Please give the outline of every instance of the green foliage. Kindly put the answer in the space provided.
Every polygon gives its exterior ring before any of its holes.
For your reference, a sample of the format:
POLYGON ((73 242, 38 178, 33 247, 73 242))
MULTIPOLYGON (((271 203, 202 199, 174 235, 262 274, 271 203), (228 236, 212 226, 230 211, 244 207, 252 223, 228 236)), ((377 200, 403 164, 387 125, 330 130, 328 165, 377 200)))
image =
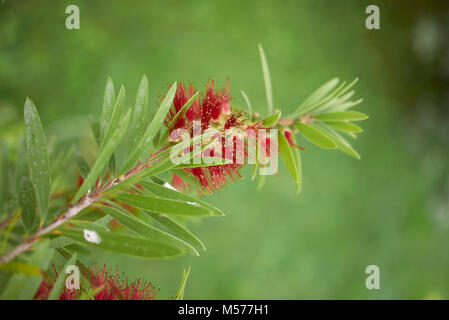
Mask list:
POLYGON ((26 136, 27 155, 30 175, 34 188, 39 209, 38 212, 42 221, 44 221, 47 214, 50 195, 50 173, 45 134, 36 108, 31 100, 27 99, 25 103, 24 112, 24 117, 26 136))
POLYGON ((71 265, 75 265, 77 259, 77 255, 76 252, 73 256, 72 255, 68 261, 67 261, 62 270, 64 270, 62 272, 57 278, 55 282, 49 295, 48 300, 58 300, 62 293, 64 289, 65 281, 66 277, 65 276, 65 270, 67 270, 67 267, 71 265))
POLYGON ((273 113, 273 98, 271 81, 270 74, 266 57, 263 49, 261 45, 259 44, 258 46, 261 60, 263 75, 265 85, 266 93, 266 97, 267 101, 268 111, 270 115, 273 113))
POLYGON ((190 266, 187 270, 183 270, 183 272, 181 282, 177 293, 175 297, 174 296, 174 300, 183 300, 184 296, 185 287, 191 270, 190 266))
POLYGON ((48 240, 40 242, 33 254, 26 259, 28 264, 38 267, 42 272, 37 276, 34 274, 30 275, 29 273, 15 273, 9 280, 0 297, 2 300, 11 299, 29 300, 33 298, 42 280, 44 273, 47 269, 53 256, 54 250, 49 248, 49 241, 48 240))
POLYGON ((278 140, 280 152, 292 178, 294 179, 296 183, 300 183, 300 176, 297 162, 294 155, 292 148, 288 142, 283 132, 279 132, 278 136, 278 140))
MULTIPOLYGON (((148 115, 148 81, 145 74, 140 81, 134 105, 128 109, 125 98, 125 89, 122 85, 116 97, 113 80, 108 78, 104 94, 103 107, 100 120, 90 115, 89 122, 97 150, 91 167, 76 147, 58 149, 51 143, 48 154, 45 135, 36 107, 28 98, 24 107, 26 149, 18 152, 26 152, 26 163, 18 161, 10 168, 7 150, 4 145, 0 171, 4 182, 11 177, 18 182, 19 196, 9 215, 10 221, 3 235, 2 253, 19 245, 20 251, 12 256, 0 256, 2 270, 13 273, 3 293, 5 297, 33 298, 42 276, 41 272, 45 272, 56 250, 67 266, 75 263, 85 269, 80 256, 89 255, 93 247, 115 253, 147 258, 166 258, 189 254, 196 256, 205 249, 204 243, 187 228, 188 223, 198 217, 224 216, 222 211, 204 201, 185 193, 179 192, 166 182, 167 172, 174 172, 192 185, 199 183, 186 169, 216 165, 208 162, 174 164, 169 156, 179 145, 168 139, 169 130, 200 95, 195 93, 171 119, 166 128, 163 123, 172 108, 178 84, 172 84, 149 122, 148 115), (72 164, 78 176, 79 187, 61 188, 72 164), (23 253, 24 261, 10 260, 23 253), (30 255, 26 250, 30 248, 35 249, 30 255), (22 169, 28 165, 29 173, 22 169), (53 164, 50 171, 49 157, 53 164), (46 220, 47 211, 52 213, 46 220), (41 224, 37 230, 39 216, 41 224)), ((348 92, 355 82, 347 84, 334 79, 322 86, 304 101, 293 115, 283 119, 281 110, 273 111, 273 100, 270 74, 263 49, 259 44, 269 115, 261 121, 253 111, 248 96, 242 91, 250 116, 249 121, 254 127, 279 129, 277 146, 299 194, 302 184, 302 166, 295 133, 299 133, 314 144, 325 149, 337 149, 356 158, 361 157, 337 131, 353 137, 363 129, 351 122, 367 119, 365 114, 347 110, 358 103, 349 101, 354 91, 348 92)), ((183 154, 184 160, 191 160, 213 143, 213 130, 208 130, 190 140, 190 147, 200 143, 200 147, 183 154)), ((57 299, 62 292, 65 276, 59 276, 50 294, 50 299, 57 299)), ((184 274, 176 299, 182 299, 190 268, 184 274)), ((258 175, 257 189, 261 189, 267 177, 258 175)), ((259 166, 257 160, 252 170, 251 179, 255 180, 259 166)), ((9 196, 0 188, 0 200, 9 196)))
POLYGON ((302 123, 298 122, 300 123, 297 123, 297 127, 300 133, 311 142, 316 145, 324 149, 335 149, 336 145, 334 141, 329 137, 321 131, 318 129, 313 127, 313 126, 302 123))
POLYGON ((36 199, 34 189, 32 184, 28 177, 23 177, 20 183, 19 192, 19 204, 22 210, 21 217, 22 215, 22 220, 25 230, 28 234, 33 231, 36 225, 37 221, 37 215, 35 214, 36 204, 36 199))

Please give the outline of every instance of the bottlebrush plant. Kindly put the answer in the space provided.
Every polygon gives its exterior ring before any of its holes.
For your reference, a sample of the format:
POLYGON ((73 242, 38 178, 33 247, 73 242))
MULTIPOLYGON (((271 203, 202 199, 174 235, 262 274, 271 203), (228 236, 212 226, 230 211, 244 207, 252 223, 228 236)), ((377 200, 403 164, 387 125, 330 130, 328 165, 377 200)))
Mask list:
MULTIPOLYGON (((327 82, 302 102, 295 112, 285 117, 280 110, 274 110, 268 65, 262 47, 259 46, 269 114, 264 118, 253 112, 248 96, 241 91, 249 110, 245 112, 234 105, 230 95, 230 84, 219 90, 213 80, 207 84, 204 92, 173 82, 150 121, 148 117, 148 82, 146 75, 142 77, 133 108, 129 108, 125 100, 125 90, 122 85, 117 94, 111 78, 107 80, 101 118, 89 117, 90 126, 98 149, 96 159, 90 163, 76 148, 60 150, 48 144, 37 109, 30 99, 26 100, 24 108, 24 134, 17 147, 3 143, 0 171, 0 272, 7 275, 0 285, 0 297, 4 299, 26 299, 107 298, 114 299, 153 298, 153 293, 142 282, 126 283, 113 272, 99 276, 99 270, 86 267, 82 257, 89 254, 89 246, 118 253, 148 258, 165 258, 187 254, 198 255, 205 247, 201 240, 187 229, 185 223, 189 218, 223 216, 222 211, 198 198, 220 189, 230 180, 238 180, 241 176, 239 170, 250 162, 253 168, 251 179, 258 177, 260 188, 266 176, 257 174, 271 165, 280 153, 299 193, 301 188, 302 174, 300 155, 302 136, 323 149, 337 149, 357 159, 361 158, 343 136, 354 137, 363 130, 352 122, 367 119, 366 114, 347 110, 363 100, 352 100, 354 81, 348 84, 335 79, 327 82), (71 292, 64 288, 65 268, 75 264, 82 270, 81 275, 86 283, 79 292, 71 292), (70 166, 75 166, 79 177, 67 186, 58 182, 69 179, 70 166), (64 265, 64 269, 52 275, 50 265, 64 265), (267 129, 276 134, 265 135, 267 129), (182 162, 174 161, 177 156, 182 162)), ((182 298, 188 273, 185 272, 177 298, 182 298)))

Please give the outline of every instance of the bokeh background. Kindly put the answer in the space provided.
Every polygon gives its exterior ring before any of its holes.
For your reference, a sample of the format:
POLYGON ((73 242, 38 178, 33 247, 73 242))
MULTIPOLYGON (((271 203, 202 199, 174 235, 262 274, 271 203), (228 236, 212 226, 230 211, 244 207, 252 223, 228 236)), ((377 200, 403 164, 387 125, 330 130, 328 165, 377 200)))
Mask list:
POLYGON ((36 103, 49 137, 56 132, 59 139, 77 140, 88 132, 87 114, 99 115, 106 78, 111 75, 117 85, 123 82, 128 92, 127 103, 132 104, 140 78, 145 73, 150 78, 151 108, 156 107, 159 92, 165 92, 169 81, 190 81, 202 88, 208 79, 215 78, 221 85, 229 76, 234 105, 245 105, 239 90, 246 90, 256 111, 266 115, 265 95, 257 44, 263 43, 271 71, 275 106, 287 113, 294 110, 309 93, 333 76, 349 81, 358 76, 357 96, 365 99, 359 109, 371 116, 363 125, 365 131, 353 144, 363 157, 357 161, 339 152, 319 150, 305 141, 299 142, 308 148, 303 154, 304 185, 302 194, 298 196, 285 168, 280 167, 280 177, 270 177, 260 192, 245 170, 242 180, 206 199, 225 211, 226 217, 202 220, 190 227, 207 245, 207 251, 200 256, 165 260, 146 260, 97 252, 91 261, 116 266, 130 277, 144 277, 160 288, 160 299, 175 295, 183 267, 191 265, 192 271, 186 290, 186 299, 360 299, 449 298, 449 89, 449 6, 447 1, 217 1, 23 1, 2 0, 0 7, 0 138, 13 143, 15 134, 23 129, 21 124, 23 105, 26 95, 36 103), (81 30, 69 31, 65 28, 65 7, 71 4, 79 5, 81 15, 81 30), (371 264, 379 265, 381 275, 381 290, 365 289, 365 267, 371 264), (381 30, 367 30, 365 9, 370 3, 380 6, 381 30))

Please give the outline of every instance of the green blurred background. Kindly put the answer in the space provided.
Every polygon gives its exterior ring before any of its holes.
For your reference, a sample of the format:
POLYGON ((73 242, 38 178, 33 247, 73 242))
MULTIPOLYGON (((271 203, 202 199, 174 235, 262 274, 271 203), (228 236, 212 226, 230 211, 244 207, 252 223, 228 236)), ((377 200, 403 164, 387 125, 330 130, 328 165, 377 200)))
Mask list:
POLYGON ((144 72, 150 78, 151 108, 156 106, 159 92, 165 92, 169 81, 190 81, 202 88, 208 79, 215 78, 222 86, 229 76, 234 104, 245 106, 239 90, 246 90, 256 111, 266 115, 265 96, 257 44, 263 43, 271 71, 275 107, 289 113, 313 90, 333 76, 349 81, 358 76, 357 97, 365 98, 360 110, 371 116, 364 124, 365 131, 353 144, 363 157, 359 162, 338 152, 319 150, 305 141, 299 142, 308 148, 303 154, 304 185, 302 194, 298 196, 285 168, 281 166, 280 177, 270 177, 262 191, 257 191, 246 170, 242 181, 231 184, 207 199, 225 212, 226 217, 203 220, 190 227, 206 243, 207 251, 200 256, 165 260, 147 260, 98 252, 90 260, 117 267, 131 278, 139 276, 152 281, 160 290, 160 298, 172 297, 176 292, 183 268, 189 265, 193 267, 186 291, 186 299, 310 299, 449 298, 449 125, 449 44, 449 4, 444 1, 241 1, 32 1, 3 0, 0 5, 0 137, 12 142, 14 134, 22 130, 21 115, 26 95, 34 101, 49 133, 58 132, 58 138, 82 136, 87 132, 87 113, 99 115, 106 78, 111 75, 117 85, 123 83, 127 89, 129 104, 133 103, 139 80, 144 72), (71 4, 79 5, 81 15, 81 30, 70 31, 65 28, 65 7, 71 4), (365 267, 371 264, 379 265, 381 275, 381 290, 365 289, 365 267), (380 6, 381 30, 367 30, 365 9, 370 3, 380 6))

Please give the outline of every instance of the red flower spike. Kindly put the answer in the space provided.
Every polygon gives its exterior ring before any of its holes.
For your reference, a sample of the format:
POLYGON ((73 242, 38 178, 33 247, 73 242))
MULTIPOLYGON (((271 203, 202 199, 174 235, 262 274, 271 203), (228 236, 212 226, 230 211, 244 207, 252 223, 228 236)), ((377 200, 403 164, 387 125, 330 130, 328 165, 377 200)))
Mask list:
MULTIPOLYGON (((171 131, 181 128, 186 129, 193 136, 193 121, 200 121, 202 131, 212 128, 216 129, 220 131, 242 127, 247 121, 242 112, 238 112, 231 110, 230 106, 229 87, 229 80, 227 79, 225 90, 216 90, 214 80, 213 80, 206 85, 206 92, 195 101, 183 117, 178 117, 176 124, 171 128, 167 128, 171 131)), ((222 150, 221 155, 215 155, 213 150, 208 150, 211 156, 225 158, 226 154, 226 148, 231 148, 233 155, 231 164, 184 169, 196 178, 201 186, 200 194, 205 190, 210 193, 221 188, 227 182, 228 178, 235 180, 241 177, 238 171, 244 164, 236 164, 237 137, 233 136, 233 143, 229 146, 225 146, 225 136, 221 137, 222 150)), ((184 85, 179 84, 173 103, 173 107, 164 122, 167 126, 181 108, 196 91, 191 85, 187 94, 184 85)), ((189 184, 174 174, 172 180, 172 185, 184 193, 189 190, 189 184)), ((246 147, 245 150, 245 160, 246 158, 246 147)), ((241 143, 245 143, 242 138, 241 143)))
MULTIPOLYGON (((140 279, 132 282, 124 281, 121 280, 116 268, 112 273, 108 273, 105 264, 101 270, 99 269, 96 263, 93 268, 92 268, 84 275, 88 281, 92 290, 99 289, 96 293, 94 297, 95 300, 154 300, 157 293, 150 282, 147 284, 140 279)), ((45 278, 42 282, 35 296, 35 299, 48 299, 48 297, 54 284, 52 280, 45 278)), ((66 287, 60 297, 60 300, 73 300, 78 299, 84 291, 84 288, 68 290, 66 287)), ((54 270, 57 279, 58 273, 54 268, 54 270)))

